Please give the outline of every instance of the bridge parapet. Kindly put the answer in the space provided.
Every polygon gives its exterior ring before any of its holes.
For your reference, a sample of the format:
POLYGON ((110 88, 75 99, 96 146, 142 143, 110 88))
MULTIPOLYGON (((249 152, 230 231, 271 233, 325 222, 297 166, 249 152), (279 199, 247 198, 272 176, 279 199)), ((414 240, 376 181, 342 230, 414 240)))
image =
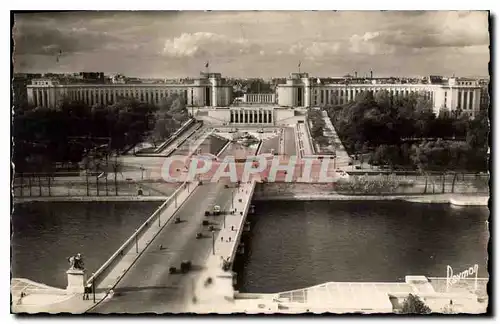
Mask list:
POLYGON ((174 215, 176 210, 185 202, 198 185, 198 182, 191 183, 189 182, 184 182, 133 234, 120 246, 117 250, 87 281, 87 286, 92 286, 93 282, 96 288, 112 289, 154 238, 166 224, 170 222, 174 215))
POLYGON ((228 235, 228 240, 227 244, 221 244, 219 251, 216 246, 216 253, 218 252, 224 259, 232 263, 234 260, 241 236, 245 226, 246 218, 249 210, 256 185, 256 181, 255 180, 241 186, 241 192, 239 191, 235 197, 236 200, 234 204, 235 210, 235 214, 229 216, 230 221, 226 223, 225 231, 221 231, 219 235, 223 237, 223 235, 228 235))
POLYGON ((205 265, 206 270, 200 276, 195 284, 194 292, 197 302, 189 305, 188 311, 194 311, 209 312, 213 311, 222 312, 231 312, 234 301, 235 292, 233 286, 233 272, 223 271, 222 267, 225 260, 232 263, 236 254, 242 232, 243 232, 246 218, 250 205, 253 193, 256 185, 256 180, 250 182, 241 184, 238 192, 234 197, 234 207, 236 211, 233 215, 228 215, 224 221, 225 225, 220 231, 214 242, 214 253, 210 255, 205 265), (208 286, 204 284, 208 278, 212 278, 214 284, 208 286))

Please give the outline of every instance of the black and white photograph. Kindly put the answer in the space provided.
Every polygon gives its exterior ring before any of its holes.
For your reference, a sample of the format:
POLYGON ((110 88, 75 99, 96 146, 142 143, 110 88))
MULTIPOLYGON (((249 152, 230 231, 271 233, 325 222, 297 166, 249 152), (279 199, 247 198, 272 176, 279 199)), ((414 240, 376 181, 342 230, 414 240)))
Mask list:
POLYGON ((11 35, 10 308, 11 314, 209 314, 284 315, 355 314, 361 317, 377 314, 422 316, 436 314, 485 316, 491 309, 491 180, 491 12, 484 10, 398 11, 394 10, 242 11, 207 10, 89 11, 11 11, 11 35))

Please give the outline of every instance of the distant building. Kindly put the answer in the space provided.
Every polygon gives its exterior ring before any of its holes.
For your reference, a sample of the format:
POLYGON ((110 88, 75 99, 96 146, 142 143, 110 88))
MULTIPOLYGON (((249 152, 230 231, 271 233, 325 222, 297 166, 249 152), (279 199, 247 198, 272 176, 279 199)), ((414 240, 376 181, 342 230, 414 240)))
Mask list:
POLYGON ((12 81, 12 94, 13 104, 16 105, 23 103, 27 103, 28 102, 27 93, 27 86, 30 82, 27 78, 19 77, 14 77, 12 81))
POLYGON ((428 83, 431 84, 441 84, 445 81, 443 77, 444 76, 438 76, 430 75, 432 76, 428 76, 428 83))
POLYGON ((490 104, 489 85, 489 80, 480 80, 479 83, 481 88, 480 103, 480 109, 482 110, 486 110, 488 109, 490 104))
POLYGON ((112 75, 110 78, 111 83, 114 84, 125 84, 126 82, 126 77, 120 74, 115 74, 117 75, 112 75))
POLYGON ((86 83, 91 83, 104 84, 105 82, 104 72, 80 72, 78 76, 79 79, 86 83))
MULTIPOLYGON (((280 107, 310 107, 330 105, 341 105, 354 100, 361 92, 370 92, 374 94, 385 90, 391 97, 400 97, 418 93, 431 101, 433 110, 436 114, 441 110, 453 112, 459 110, 473 118, 483 105, 490 100, 487 91, 487 82, 464 78, 447 78, 435 76, 424 78, 370 78, 353 76, 321 78, 311 78, 308 73, 293 73, 282 84, 279 78, 271 82, 277 88, 269 93, 242 93, 237 96, 243 96, 239 103, 253 104, 246 113, 256 117, 240 117, 240 111, 243 107, 226 112, 208 112, 209 116, 233 123, 261 121, 272 122, 294 113, 284 109, 274 109, 280 107), (260 110, 254 107, 259 104, 269 106, 270 111, 280 111, 280 116, 271 114, 269 118, 261 116, 260 110)), ((144 83, 140 80, 118 76, 109 84, 103 84, 83 82, 71 84, 52 79, 44 78, 35 79, 27 87, 27 99, 32 105, 54 108, 64 99, 80 100, 90 105, 99 104, 111 104, 122 98, 134 98, 143 102, 158 104, 162 98, 175 94, 185 98, 188 107, 209 107, 216 108, 227 107, 233 103, 232 97, 235 89, 243 89, 243 85, 238 80, 229 82, 219 73, 211 73, 201 72, 200 77, 170 80, 166 83, 144 83)), ((87 80, 103 79, 100 73, 86 74, 80 73, 78 76, 87 80)), ((20 82, 16 87, 22 89, 20 82)), ((267 109, 263 115, 269 115, 267 109)))
POLYGON ((16 73, 12 80, 12 93, 13 105, 17 105, 28 102, 27 91, 27 85, 31 84, 31 80, 42 77, 42 74, 18 73, 16 73))
POLYGON ((435 83, 437 78, 430 78, 431 84, 411 83, 400 83, 396 84, 378 83, 376 79, 372 80, 371 84, 355 83, 348 82, 324 84, 320 79, 310 78, 307 73, 292 73, 285 84, 279 84, 277 88, 278 105, 284 107, 306 107, 330 105, 341 105, 354 100, 358 94, 368 91, 374 94, 380 91, 386 91, 392 96, 406 96, 413 93, 418 93, 431 100, 434 112, 437 113, 442 109, 450 111, 460 110, 473 118, 479 110, 480 104, 481 88, 477 80, 460 78, 450 78, 447 82, 435 83))

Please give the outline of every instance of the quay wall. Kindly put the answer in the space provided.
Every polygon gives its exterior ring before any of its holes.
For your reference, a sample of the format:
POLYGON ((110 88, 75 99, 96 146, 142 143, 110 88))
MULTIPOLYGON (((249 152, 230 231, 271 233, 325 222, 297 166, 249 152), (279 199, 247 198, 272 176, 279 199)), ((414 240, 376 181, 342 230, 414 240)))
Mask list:
POLYGON ((292 200, 403 200, 411 202, 430 203, 448 203, 460 206, 488 206, 489 198, 489 193, 439 193, 415 194, 411 193, 407 194, 397 193, 372 195, 360 194, 342 194, 335 191, 332 184, 321 183, 317 184, 303 183, 258 183, 254 191, 253 200, 258 201, 283 200, 283 201, 292 200))

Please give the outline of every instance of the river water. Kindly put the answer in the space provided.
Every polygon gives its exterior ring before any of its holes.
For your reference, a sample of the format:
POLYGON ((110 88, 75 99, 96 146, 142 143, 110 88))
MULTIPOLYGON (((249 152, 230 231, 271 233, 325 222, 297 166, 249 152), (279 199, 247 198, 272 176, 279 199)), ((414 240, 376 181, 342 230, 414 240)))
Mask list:
POLYGON ((100 267, 134 231, 151 215, 162 202, 94 202, 90 203, 82 202, 75 203, 43 202, 16 204, 12 217, 11 258, 11 267, 12 277, 22 277, 55 287, 66 288, 67 280, 65 272, 69 266, 67 258, 77 253, 82 253, 86 267, 89 275, 100 267))
MULTIPOLYGON (((479 277, 487 277, 488 209, 472 207, 452 207, 442 204, 424 204, 388 201, 335 201, 329 202, 269 201, 265 202, 255 202, 256 210, 250 243, 249 255, 245 258, 243 270, 239 272, 238 289, 243 292, 276 292, 302 288, 330 281, 404 281, 404 275, 446 276, 446 266, 450 264, 457 273, 475 264, 479 264, 479 277)), ((67 283, 65 273, 68 267, 67 257, 79 252, 83 254, 89 273, 96 270, 152 213, 160 204, 148 202, 40 203, 17 204, 12 220, 12 276, 26 278, 64 289, 67 283)))
POLYGON ((249 252, 238 278, 238 289, 242 292, 272 293, 308 287, 330 281, 400 281, 404 282, 404 275, 446 276, 446 265, 452 266, 455 272, 460 272, 477 263, 479 267, 479 277, 487 277, 487 248, 489 235, 487 222, 489 211, 487 207, 453 207, 443 204, 426 204, 390 201, 269 201, 254 203, 256 207, 249 252))

